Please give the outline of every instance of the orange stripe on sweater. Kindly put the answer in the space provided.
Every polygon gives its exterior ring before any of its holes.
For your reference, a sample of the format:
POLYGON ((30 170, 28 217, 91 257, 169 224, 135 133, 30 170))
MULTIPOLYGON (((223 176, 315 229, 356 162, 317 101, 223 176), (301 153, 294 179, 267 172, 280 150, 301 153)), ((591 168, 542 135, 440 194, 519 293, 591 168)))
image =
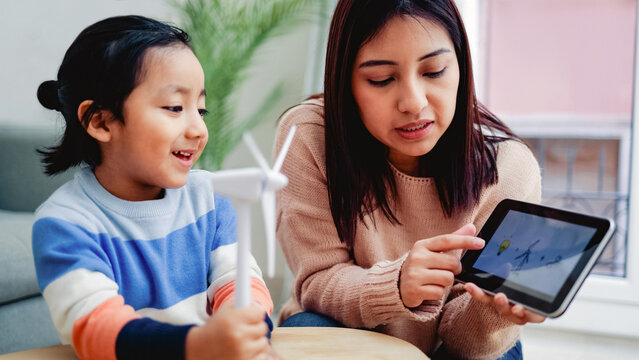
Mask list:
POLYGON ((73 327, 72 336, 73 346, 77 354, 80 359, 100 359, 109 360, 116 359, 116 341, 119 333, 126 323, 134 319, 139 318, 132 307, 124 304, 123 296, 119 295, 106 300, 86 315, 76 320, 73 327))
MULTIPOLYGON (((272 314, 273 308, 274 305, 267 287, 262 281, 256 278, 251 278, 251 288, 252 298, 263 306, 269 315, 272 314)), ((235 281, 231 281, 218 289, 214 296, 212 306, 213 312, 217 311, 220 306, 227 301, 231 301, 235 298, 234 291, 235 281)))

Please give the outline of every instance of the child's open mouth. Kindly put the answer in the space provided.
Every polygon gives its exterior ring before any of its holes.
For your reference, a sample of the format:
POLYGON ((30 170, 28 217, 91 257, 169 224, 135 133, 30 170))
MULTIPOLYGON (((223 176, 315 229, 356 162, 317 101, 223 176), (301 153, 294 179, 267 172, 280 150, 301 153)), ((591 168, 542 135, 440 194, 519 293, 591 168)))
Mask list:
POLYGON ((175 151, 171 153, 177 157, 181 160, 185 161, 189 161, 191 158, 193 154, 189 152, 179 151, 175 151))

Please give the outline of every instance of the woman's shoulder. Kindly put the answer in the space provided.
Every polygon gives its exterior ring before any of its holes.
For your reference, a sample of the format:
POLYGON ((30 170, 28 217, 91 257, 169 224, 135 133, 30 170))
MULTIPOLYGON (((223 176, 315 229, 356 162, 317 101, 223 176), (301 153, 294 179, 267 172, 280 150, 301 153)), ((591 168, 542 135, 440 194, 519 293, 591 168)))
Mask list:
POLYGON ((276 139, 274 146, 275 153, 279 153, 279 150, 282 145, 292 126, 296 126, 295 140, 293 143, 291 150, 301 150, 300 146, 308 148, 316 155, 323 154, 325 136, 324 107, 324 103, 323 98, 314 98, 306 100, 299 104, 289 109, 282 115, 278 125, 276 139))
POLYGON ((502 141, 497 144, 497 166, 499 170, 505 170, 509 169, 517 171, 526 170, 537 170, 538 172, 539 167, 538 163, 532 151, 526 144, 521 141, 512 139, 502 141))
POLYGON ((537 201, 540 195, 541 183, 541 174, 538 162, 530 148, 523 142, 516 140, 506 140, 498 143, 497 154, 498 187, 505 191, 509 197, 514 197, 518 194, 524 197, 524 199, 537 201))
POLYGON ((290 132, 292 127, 296 125, 296 131, 282 170, 284 172, 289 171, 293 168, 299 172, 301 167, 305 173, 319 168, 321 173, 325 173, 325 138, 324 105, 323 98, 314 98, 305 101, 287 110, 282 116, 278 124, 276 136, 273 146, 273 154, 279 154, 287 136, 290 132))
POLYGON ((322 97, 317 98, 310 98, 290 108, 282 114, 280 121, 280 127, 284 127, 288 128, 293 125, 299 126, 308 125, 318 125, 322 127, 324 126, 324 101, 322 97))

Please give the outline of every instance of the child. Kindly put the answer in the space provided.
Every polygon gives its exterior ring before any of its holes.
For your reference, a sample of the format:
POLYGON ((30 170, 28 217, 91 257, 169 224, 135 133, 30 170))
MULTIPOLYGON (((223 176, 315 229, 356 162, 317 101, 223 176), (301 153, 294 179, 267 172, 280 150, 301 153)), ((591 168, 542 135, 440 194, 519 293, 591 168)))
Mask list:
POLYGON ((228 199, 213 195, 213 187, 204 172, 190 169, 207 143, 208 133, 202 117, 206 113, 203 69, 188 44, 188 35, 178 28, 140 16, 119 16, 100 21, 83 30, 69 48, 59 69, 57 81, 45 81, 38 90, 38 97, 43 106, 62 112, 66 123, 65 133, 59 145, 42 152, 47 173, 52 175, 77 165, 82 165, 73 180, 62 186, 37 210, 33 233, 33 249, 39 285, 63 343, 71 343, 80 358, 102 359, 145 358, 265 358, 272 353, 266 336, 272 326, 269 317, 273 304, 256 263, 252 260, 253 294, 258 303, 247 309, 235 309, 232 303, 235 270, 236 234, 235 214, 228 199))

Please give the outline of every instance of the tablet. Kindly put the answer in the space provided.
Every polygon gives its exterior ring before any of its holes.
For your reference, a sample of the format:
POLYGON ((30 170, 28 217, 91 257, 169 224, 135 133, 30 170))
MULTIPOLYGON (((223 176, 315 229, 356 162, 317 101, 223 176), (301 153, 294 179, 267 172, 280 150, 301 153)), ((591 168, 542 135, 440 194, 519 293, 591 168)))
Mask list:
POLYGON ((499 203, 477 236, 487 241, 482 250, 468 250, 461 260, 463 271, 455 278, 461 282, 473 282, 488 293, 493 294, 503 292, 511 302, 520 304, 533 311, 548 317, 558 317, 564 312, 595 263, 614 231, 614 224, 612 220, 510 199, 506 199, 499 203))

